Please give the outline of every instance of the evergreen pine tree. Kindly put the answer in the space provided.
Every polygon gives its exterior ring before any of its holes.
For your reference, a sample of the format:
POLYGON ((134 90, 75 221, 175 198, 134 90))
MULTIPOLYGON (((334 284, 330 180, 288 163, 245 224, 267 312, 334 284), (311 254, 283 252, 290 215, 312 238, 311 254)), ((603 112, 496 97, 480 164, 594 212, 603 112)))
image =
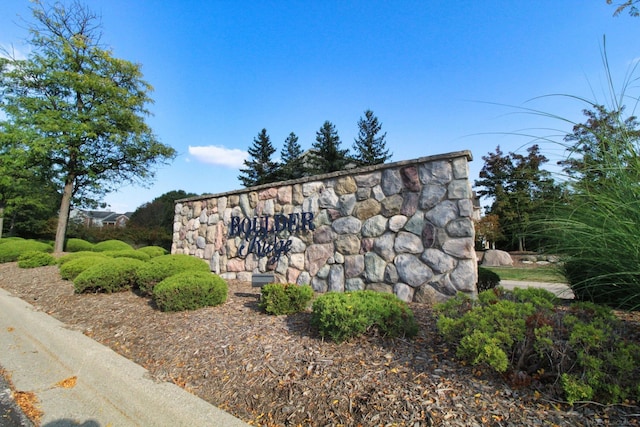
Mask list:
POLYGON ((285 141, 284 146, 281 152, 281 166, 278 172, 278 178, 281 180, 287 180, 300 178, 304 176, 304 170, 302 156, 303 153, 296 134, 292 131, 285 141))
POLYGON ((316 141, 312 146, 315 151, 313 156, 310 156, 311 167, 311 171, 316 174, 326 173, 343 170, 350 160, 348 149, 340 149, 341 142, 334 125, 329 121, 325 121, 320 130, 316 132, 316 141))
POLYGON ((371 110, 366 110, 364 119, 361 117, 358 122, 359 132, 353 147, 355 152, 354 157, 358 164, 363 166, 379 164, 383 163, 391 158, 391 155, 386 147, 386 132, 379 136, 377 136, 381 129, 381 124, 371 110))
POLYGON ((275 182, 277 179, 276 173, 279 165, 270 158, 276 151, 271 142, 266 130, 264 127, 253 141, 253 145, 248 150, 250 157, 244 161, 245 169, 240 169, 241 175, 237 176, 245 187, 249 187, 259 185, 275 182))

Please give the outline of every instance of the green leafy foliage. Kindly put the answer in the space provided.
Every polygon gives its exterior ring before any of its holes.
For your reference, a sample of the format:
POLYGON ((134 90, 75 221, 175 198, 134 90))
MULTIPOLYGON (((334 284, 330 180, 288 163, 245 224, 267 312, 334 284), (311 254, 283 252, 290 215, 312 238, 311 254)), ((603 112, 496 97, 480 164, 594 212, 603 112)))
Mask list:
POLYGON ((91 251, 80 251, 66 254, 58 258, 57 261, 58 265, 63 265, 68 262, 74 260, 78 258, 89 256, 96 257, 107 257, 102 253, 98 253, 91 251))
POLYGON ((138 251, 147 254, 150 258, 154 258, 160 256, 165 255, 169 252, 168 251, 162 247, 156 246, 144 246, 146 247, 139 248, 138 251))
POLYGON ((5 55, 0 60, 0 83, 1 105, 8 120, 0 121, 0 135, 11 144, 20 161, 15 163, 13 171, 24 165, 30 166, 38 175, 46 177, 56 185, 60 200, 55 247, 56 253, 63 250, 69 211, 72 201, 79 205, 89 206, 96 203, 102 196, 125 183, 145 182, 154 175, 153 165, 163 163, 175 156, 175 150, 159 142, 145 121, 149 111, 151 86, 142 79, 141 65, 111 56, 113 51, 104 48, 98 17, 78 1, 68 5, 58 2, 50 7, 35 1, 32 7, 34 22, 29 28, 31 36, 29 54, 26 59, 5 55))
POLYGON ((21 254, 18 258, 18 267, 23 268, 33 268, 52 265, 56 265, 56 260, 51 254, 43 252, 35 251, 29 251, 21 254))
POLYGON ((153 289, 153 297, 155 302, 162 311, 174 311, 193 310, 204 307, 220 305, 226 301, 228 290, 227 284, 221 277, 209 272, 188 271, 179 273, 165 279, 156 285, 153 289))
POLYGON ((210 269, 207 263, 201 259, 184 254, 177 254, 175 255, 165 255, 153 258, 137 271, 136 280, 136 285, 143 294, 151 295, 154 287, 163 280, 171 276, 185 271, 196 272, 204 272, 209 273, 210 269))
POLYGON ((94 244, 90 242, 83 239, 75 238, 69 238, 65 246, 65 251, 69 252, 92 251, 94 247, 94 244))
POLYGON ((4 243, 0 245, 0 263, 11 262, 17 261, 20 255, 29 252, 52 252, 53 248, 48 244, 34 240, 18 239, 3 239, 4 243))
POLYGON ((135 282, 136 276, 136 271, 145 264, 143 261, 129 258, 120 258, 116 259, 110 258, 100 262, 88 268, 78 275, 73 281, 76 293, 91 292, 101 292, 110 293, 122 291, 132 288, 135 282))
POLYGON ((341 342, 374 329, 384 335, 393 337, 402 336, 413 337, 417 332, 418 328, 412 311, 405 303, 394 295, 371 291, 342 292, 328 292, 314 301, 311 323, 319 332, 322 337, 328 337, 337 342, 341 342))
POLYGON ((67 280, 73 280, 81 273, 91 267, 107 260, 109 260, 109 258, 103 255, 89 252, 77 252, 72 255, 80 255, 65 259, 61 264, 59 261, 59 271, 62 279, 67 280))
POLYGON ((313 290, 309 285, 299 286, 295 284, 270 283, 262 287, 261 292, 261 299, 259 305, 267 314, 280 315, 291 314, 304 311, 311 300, 313 296, 313 290))
POLYGON ((488 269, 482 267, 478 267, 478 279, 477 288, 478 292, 481 292, 490 289, 494 288, 500 284, 500 276, 496 273, 488 269))
POLYGON ((133 250, 132 246, 125 242, 119 240, 112 239, 96 243, 93 247, 93 251, 98 252, 112 251, 127 250, 133 250))
POLYGON ((564 398, 571 403, 581 400, 596 400, 603 403, 618 403, 628 399, 640 399, 640 345, 627 339, 621 324, 608 307, 587 303, 574 303, 567 309, 555 305, 555 296, 543 289, 530 288, 507 291, 500 287, 480 293, 476 300, 460 294, 435 308, 438 315, 437 328, 447 341, 457 346, 456 355, 473 364, 481 364, 524 382, 535 380, 561 384, 564 398))

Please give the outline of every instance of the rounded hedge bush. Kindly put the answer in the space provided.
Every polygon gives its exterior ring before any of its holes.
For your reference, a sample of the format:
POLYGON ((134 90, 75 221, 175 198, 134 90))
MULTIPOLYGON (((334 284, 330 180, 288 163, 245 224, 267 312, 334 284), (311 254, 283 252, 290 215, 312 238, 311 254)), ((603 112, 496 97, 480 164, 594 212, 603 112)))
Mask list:
POLYGON ((69 238, 66 243, 65 248, 66 251, 69 252, 92 251, 94 246, 94 244, 85 240, 78 238, 69 238))
POLYGON ((100 260, 97 264, 88 268, 78 275, 73 282, 76 293, 89 292, 104 292, 109 293, 122 291, 132 288, 135 282, 136 271, 146 263, 142 261, 130 258, 109 258, 104 260, 100 260))
POLYGON ((73 280, 81 273, 89 268, 94 266, 102 262, 110 260, 110 258, 99 254, 92 254, 86 255, 69 260, 59 266, 59 271, 62 279, 67 280, 73 280))
POLYGON ((486 268, 478 267, 478 274, 477 291, 480 292, 487 290, 492 289, 496 287, 500 284, 500 278, 498 274, 486 268))
POLYGON ((137 259, 143 261, 147 261, 151 258, 148 254, 132 249, 126 249, 124 250, 113 250, 101 252, 100 253, 112 258, 124 258, 122 257, 137 259))
POLYGON ((151 257, 152 258, 168 254, 168 252, 166 249, 159 246, 148 246, 140 248, 139 247, 138 251, 145 253, 151 257))
POLYGON ((279 283, 270 283, 262 287, 259 307, 264 310, 267 314, 281 315, 297 313, 305 310, 307 306, 313 297, 313 289, 308 285, 301 286, 289 283, 285 284, 279 283))
POLYGON ((81 251, 79 252, 75 252, 64 255, 58 258, 57 261, 58 265, 62 266, 66 263, 79 258, 89 256, 96 257, 100 257, 107 258, 103 253, 99 253, 91 251, 81 251))
POLYGON ((119 240, 111 239, 113 240, 108 240, 97 243, 93 246, 93 251, 98 252, 110 251, 125 250, 131 250, 134 248, 125 242, 119 240))
POLYGON ((353 337, 363 334, 371 329, 375 329, 384 335, 393 337, 402 336, 412 337, 417 334, 418 328, 413 313, 406 303, 393 294, 364 290, 366 291, 342 292, 330 292, 320 296, 313 304, 311 323, 319 332, 322 337, 327 336, 338 343, 353 337))
POLYGON ((52 265, 56 264, 56 260, 51 254, 43 252, 32 251, 21 254, 18 258, 18 267, 23 268, 33 268, 52 265))
POLYGON ((11 262, 17 261, 19 256, 24 253, 31 252, 43 252, 48 253, 53 251, 52 246, 35 240, 15 239, 11 240, 0 245, 0 263, 11 262))
POLYGON ((153 258, 137 271, 136 284, 142 293, 151 295, 154 287, 163 280, 171 276, 185 271, 210 273, 210 267, 206 262, 199 258, 184 254, 178 254, 174 255, 165 255, 153 258))
POLYGON ((221 277, 210 272, 197 272, 188 271, 176 274, 165 279, 156 285, 153 290, 154 301, 162 311, 175 311, 192 310, 209 306, 215 306, 223 303, 226 301, 228 290, 227 284, 221 277))

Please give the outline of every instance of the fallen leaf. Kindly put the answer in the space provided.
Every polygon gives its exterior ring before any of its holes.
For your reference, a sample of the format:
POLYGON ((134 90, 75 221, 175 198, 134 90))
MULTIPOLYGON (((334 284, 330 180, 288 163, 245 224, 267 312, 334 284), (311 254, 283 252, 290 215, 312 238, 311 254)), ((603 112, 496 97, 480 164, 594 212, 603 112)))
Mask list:
POLYGON ((67 389, 75 387, 75 386, 77 382, 77 376, 73 376, 62 380, 55 384, 56 387, 67 388, 67 389))

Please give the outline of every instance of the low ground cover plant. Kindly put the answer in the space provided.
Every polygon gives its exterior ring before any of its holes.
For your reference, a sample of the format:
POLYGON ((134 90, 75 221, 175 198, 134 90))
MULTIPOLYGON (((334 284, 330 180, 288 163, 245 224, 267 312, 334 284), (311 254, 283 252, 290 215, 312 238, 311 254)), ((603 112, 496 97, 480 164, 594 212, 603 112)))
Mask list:
POLYGON ((177 254, 175 255, 164 255, 150 259, 146 264, 137 271, 136 276, 136 286, 142 294, 153 295, 153 288, 161 281, 173 275, 186 271, 197 272, 197 271, 210 273, 209 265, 201 259, 184 254, 177 254))
POLYGON ((105 258, 104 260, 100 259, 97 264, 95 264, 78 274, 73 281, 76 293, 91 292, 102 292, 109 293, 127 290, 132 288, 135 282, 136 276, 136 271, 143 266, 146 262, 130 258, 105 258))
POLYGON ((94 246, 94 244, 90 242, 83 239, 77 238, 69 238, 66 243, 65 247, 65 251, 69 252, 92 251, 94 246))
POLYGON ((314 301, 312 309, 311 325, 316 328, 322 337, 328 337, 337 342, 341 342, 373 330, 390 337, 406 336, 411 337, 417 333, 418 329, 413 313, 406 303, 394 295, 366 290, 365 291, 343 292, 327 292, 314 301))
POLYGON ((33 268, 52 265, 56 265, 56 259, 50 254, 45 252, 32 251, 21 254, 18 258, 18 266, 21 268, 33 268))
POLYGON ((227 283, 220 277, 210 272, 194 271, 187 271, 170 276, 163 280, 153 288, 153 298, 158 307, 163 311, 174 311, 193 310, 204 307, 220 305, 226 301, 228 290, 227 283))
POLYGON ((263 286, 261 290, 261 298, 259 304, 260 308, 268 314, 281 315, 297 313, 305 310, 313 297, 313 289, 308 285, 301 286, 289 283, 285 284, 279 283, 271 283, 263 286))
POLYGON ((439 316, 437 324, 438 329, 445 339, 456 346, 456 356, 473 364, 485 365, 524 386, 534 381, 557 388, 556 392, 572 404, 582 400, 596 400, 603 403, 620 403, 627 399, 640 400, 640 345, 627 339, 621 324, 609 308, 591 303, 574 303, 568 308, 557 304, 556 296, 546 290, 530 288, 507 291, 501 287, 481 292, 476 300, 460 294, 435 308, 439 316))
POLYGON ((29 252, 40 252, 49 253, 53 251, 53 247, 49 244, 37 241, 17 238, 9 238, 5 239, 0 239, 4 242, 0 246, 0 263, 11 262, 17 261, 20 255, 29 252))

